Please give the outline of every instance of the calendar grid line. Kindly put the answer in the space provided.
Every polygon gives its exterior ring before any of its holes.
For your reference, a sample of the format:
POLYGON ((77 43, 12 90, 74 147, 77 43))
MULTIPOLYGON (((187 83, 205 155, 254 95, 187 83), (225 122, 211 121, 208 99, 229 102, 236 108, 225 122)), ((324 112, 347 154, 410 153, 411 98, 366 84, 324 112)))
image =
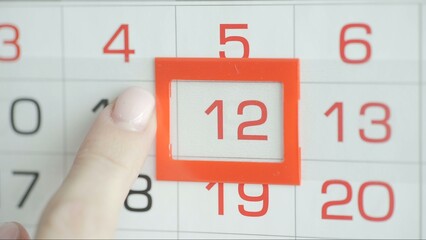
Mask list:
MULTIPOLYGON (((310 158, 308 159, 304 158, 303 157, 302 162, 306 161, 307 162, 325 162, 348 163, 361 163, 382 164, 393 165, 391 164, 410 165, 417 165, 419 166, 426 165, 426 163, 419 163, 418 161, 414 162, 401 161, 383 160, 385 161, 375 160, 345 160, 323 159, 316 159, 310 158)), ((23 156, 28 155, 41 155, 56 156, 60 156, 64 153, 60 152, 51 152, 29 151, 21 152, 17 151, 1 151, 0 154, 7 155, 19 155, 23 156)), ((66 156, 73 156, 78 152, 65 152, 66 156)), ((155 157, 155 154, 148 154, 148 157, 155 157)), ((247 159, 243 157, 242 157, 242 159, 247 159)), ((181 160, 175 160, 178 161, 183 161, 181 160)), ((259 158, 254 158, 257 159, 259 158)))
MULTIPOLYGON (((19 156, 34 155, 39 155, 56 156, 62 156, 63 154, 63 152, 62 151, 58 152, 52 152, 34 151, 24 151, 26 152, 18 151, 1 151, 0 154, 5 155, 15 155, 19 156)), ((74 154, 76 153, 71 153, 74 154)))
POLYGON ((182 233, 197 233, 212 234, 216 234, 218 235, 223 234, 234 235, 255 236, 261 236, 278 237, 296 237, 292 235, 284 235, 266 234, 259 234, 245 233, 227 232, 218 232, 200 231, 189 231, 183 230, 185 231, 179 231, 182 233))
POLYGON ((309 84, 309 85, 313 84, 326 85, 328 84, 333 85, 388 85, 411 86, 418 86, 418 83, 416 82, 409 82, 405 83, 399 82, 319 82, 311 81, 313 82, 307 81, 301 81, 300 83, 301 85, 305 84, 309 84))
POLYGON ((326 162, 345 163, 364 163, 369 164, 367 163, 376 164, 392 164, 411 165, 419 165, 419 163, 417 162, 410 162, 392 161, 383 161, 371 160, 373 161, 365 160, 341 160, 323 159, 302 159, 302 163, 303 161, 312 162, 326 162))
MULTIPOLYGON (((239 236, 237 235, 244 236, 257 236, 262 237, 260 236, 275 237, 296 237, 292 235, 287 235, 267 234, 256 234, 246 233, 226 232, 219 232, 199 231, 185 231, 187 230, 182 231, 168 230, 148 229, 128 228, 124 228, 122 227, 117 230, 125 231, 129 231, 146 232, 158 232, 181 233, 200 233, 216 235, 220 235, 225 234, 234 235, 239 236)), ((339 239, 337 238, 331 238, 334 239, 339 239)), ((31 227, 30 225, 27 226, 31 227)))
MULTIPOLYGON (((296 58, 296 16, 296 5, 294 5, 292 6, 293 14, 293 58, 296 58)), ((295 239, 297 239, 297 186, 294 186, 294 227, 294 231, 295 239)), ((300 108, 300 96, 299 98, 298 104, 300 108)), ((300 77, 300 73, 299 76, 299 81, 301 80, 300 77)), ((300 94, 300 90, 299 88, 299 92, 300 94)))
MULTIPOLYGON (((313 81, 304 81, 301 79, 300 85, 306 84, 310 84, 308 85, 314 84, 325 85, 329 84, 340 85, 368 85, 372 86, 376 85, 403 86, 419 86, 418 82, 370 82, 372 81, 366 82, 335 82, 329 81, 325 82, 313 81)), ((134 82, 141 83, 155 83, 155 80, 143 80, 125 79, 127 80, 119 79, 112 79, 106 80, 85 78, 87 79, 75 79, 65 78, 65 82, 69 83, 80 82, 86 82, 90 83, 91 82, 114 83, 118 82, 123 83, 129 82, 128 83, 134 82)), ((35 78, 0 78, 0 82, 31 82, 37 81, 38 82, 58 82, 56 78, 49 79, 35 78)))
MULTIPOLYGON (((78 151, 74 152, 66 152, 65 154, 68 156, 74 156, 77 152, 78 151)), ((154 157, 155 159, 155 154, 153 154, 150 153, 146 156, 149 157, 154 157)), ((30 151, 28 154, 32 154, 30 151)), ((13 154, 17 153, 19 152, 16 152, 13 154)))
POLYGON ((129 231, 135 231, 152 232, 165 232, 172 233, 176 233, 179 231, 173 230, 157 229, 149 229, 133 228, 121 227, 116 230, 129 231))
MULTIPOLYGON (((234 1, 230 2, 224 1, 190 1, 186 0, 184 1, 162 1, 158 2, 150 1, 128 1, 117 3, 113 1, 110 2, 106 1, 92 1, 83 3, 79 1, 62 1, 58 2, 42 1, 38 1, 37 5, 44 7, 56 7, 59 5, 70 8, 75 7, 118 7, 122 6, 135 7, 156 7, 179 6, 266 6, 280 6, 295 5, 328 6, 338 5, 336 6, 345 5, 366 5, 370 6, 379 5, 417 5, 423 3, 422 0, 408 0, 403 3, 395 0, 394 1, 378 0, 373 1, 363 0, 351 0, 341 1, 333 0, 311 1, 307 0, 294 2, 290 0, 286 1, 280 0, 282 1, 234 1)), ((7 1, 0 1, 0 4, 3 4, 9 7, 25 7, 30 8, 39 6, 32 6, 24 5, 33 2, 27 1, 20 1, 12 3, 6 0, 7 1)))
MULTIPOLYGON (((424 178, 423 173, 422 165, 423 159, 423 151, 422 147, 423 135, 422 137, 423 127, 423 97, 422 80, 423 68, 422 64, 419 64, 419 120, 420 118, 419 125, 419 163, 420 161, 419 168, 419 193, 420 198, 419 205, 419 212, 422 214, 419 214, 419 226, 420 238, 422 238, 424 233, 423 232, 423 226, 422 228, 423 221, 423 217, 422 215, 424 206, 423 203, 424 199, 423 198, 423 183, 424 185, 423 178, 424 178)), ((419 63, 422 63, 422 52, 423 48, 422 44, 423 36, 423 27, 422 29, 423 20, 422 22, 423 17, 422 4, 419 4, 419 31, 419 63)))
MULTIPOLYGON (((115 82, 113 83, 120 82, 128 82, 147 83, 155 83, 155 80, 148 79, 138 79, 140 80, 134 79, 125 79, 127 80, 119 79, 111 79, 107 80, 103 79, 89 79, 91 78, 83 79, 74 79, 66 78, 66 81, 70 83, 79 82, 100 82, 104 83, 115 82)), ((153 60, 154 62, 154 59, 153 60)))
POLYGON ((65 35, 64 31, 65 27, 64 20, 64 10, 62 5, 61 7, 61 41, 62 69, 62 98, 63 104, 62 108, 63 118, 63 150, 63 179, 65 179, 67 172, 67 163, 66 165, 67 159, 66 151, 67 145, 67 129, 66 102, 66 84, 67 84, 65 80, 65 56, 65 35))
MULTIPOLYGON (((344 163, 348 162, 357 163, 373 163, 378 164, 376 163, 393 164, 406 164, 417 165, 419 164, 416 159, 416 161, 409 162, 405 161, 380 160, 376 160, 352 159, 332 160, 334 159, 316 159, 308 158, 310 159, 302 158, 302 163, 303 161, 322 162, 340 162, 344 163)), ((237 157, 233 157, 211 156, 180 156, 178 157, 185 158, 195 158, 200 159, 204 158, 213 159, 223 159, 228 160, 235 159, 248 160, 246 159, 253 160, 257 160, 261 159, 268 160, 281 160, 281 158, 273 159, 275 158, 265 158, 237 157)), ((174 160, 177 161, 186 161, 184 160, 174 160)), ((270 162, 274 162, 272 161, 267 161, 270 162)))
POLYGON ((17 82, 15 81, 24 82, 32 82, 36 81, 43 82, 58 82, 58 78, 39 77, 18 78, 16 77, 10 78, 12 77, 0 77, 0 83, 3 82, 17 82))
MULTIPOLYGON (((179 196, 180 188, 180 183, 178 182, 176 183, 177 189, 176 193, 177 195, 177 219, 177 239, 180 239, 180 220, 179 222, 180 214, 180 194, 179 196)), ((177 8, 178 7, 174 6, 175 22, 175 26, 174 24, 175 30, 175 55, 177 58, 178 54, 178 37, 177 18, 177 8)), ((178 88, 179 83, 176 83, 176 91, 178 88)), ((178 131, 179 128, 177 128, 177 137, 179 136, 178 131)), ((176 107, 176 111, 178 112, 178 104, 176 107)), ((176 93, 176 97, 177 99, 178 90, 176 93)), ((176 150, 178 154, 179 148, 176 149, 176 150)), ((177 123, 178 125, 178 118, 176 118, 177 123)))

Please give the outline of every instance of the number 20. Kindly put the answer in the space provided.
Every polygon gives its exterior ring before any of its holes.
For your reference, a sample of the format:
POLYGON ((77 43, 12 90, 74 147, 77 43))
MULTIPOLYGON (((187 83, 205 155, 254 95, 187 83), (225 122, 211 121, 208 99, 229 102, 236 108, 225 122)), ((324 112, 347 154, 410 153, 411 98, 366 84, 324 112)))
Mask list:
MULTIPOLYGON (((365 219, 369 221, 373 221, 378 222, 389 220, 392 216, 394 211, 394 195, 392 187, 388 183, 377 181, 371 181, 361 184, 358 194, 358 208, 361 216, 365 219), (383 187, 388 191, 389 205, 387 213, 383 216, 372 216, 367 214, 364 207, 364 193, 366 189, 371 186, 383 187)), ((337 220, 351 220, 354 218, 350 215, 333 215, 328 213, 328 209, 333 206, 339 206, 347 204, 352 200, 352 189, 351 185, 347 181, 341 180, 329 180, 323 183, 321 191, 322 194, 327 194, 328 187, 334 185, 340 185, 344 187, 346 191, 346 196, 344 199, 331 201, 325 203, 322 207, 322 219, 337 220)))

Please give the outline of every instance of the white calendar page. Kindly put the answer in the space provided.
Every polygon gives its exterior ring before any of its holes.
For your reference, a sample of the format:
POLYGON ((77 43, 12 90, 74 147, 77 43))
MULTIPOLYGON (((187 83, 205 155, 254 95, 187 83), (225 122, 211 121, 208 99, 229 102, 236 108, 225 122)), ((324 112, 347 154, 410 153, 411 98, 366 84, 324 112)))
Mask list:
MULTIPOLYGON (((106 1, 0 2, 0 222, 17 221, 22 223, 34 234, 42 209, 65 177, 81 142, 94 119, 103 107, 129 86, 140 86, 155 94, 155 57, 297 58, 300 62, 299 136, 301 151, 301 185, 289 185, 161 181, 156 178, 155 145, 124 203, 116 238, 253 238, 284 239, 309 238, 426 238, 426 1, 414 1, 212 1, 106 1)), ((177 159, 254 159, 272 162, 282 157, 282 124, 287 118, 281 114, 283 94, 276 83, 212 82, 199 83, 192 81, 175 83, 176 98, 172 99, 171 140, 177 147, 173 153, 177 159), (270 142, 239 142, 235 129, 240 122, 263 117, 256 110, 238 118, 235 110, 240 102, 256 97, 266 106, 269 120, 248 129, 248 134, 268 134, 270 142), (218 142, 216 110, 209 115, 203 112, 219 97, 232 103, 224 106, 223 142, 218 142)))

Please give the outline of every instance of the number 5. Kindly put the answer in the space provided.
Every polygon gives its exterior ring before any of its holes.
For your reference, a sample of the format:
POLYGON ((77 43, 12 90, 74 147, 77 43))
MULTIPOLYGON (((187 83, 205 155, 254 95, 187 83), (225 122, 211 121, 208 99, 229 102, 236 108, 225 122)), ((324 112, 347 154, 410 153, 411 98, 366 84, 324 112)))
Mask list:
MULTIPOLYGON (((241 36, 230 36, 226 37, 226 30, 229 29, 248 29, 248 24, 220 24, 220 45, 224 45, 228 42, 233 42, 231 41, 239 42, 242 44, 243 48, 243 54, 242 58, 248 58, 249 56, 249 43, 247 39, 241 36)), ((226 58, 225 51, 219 51, 219 54, 220 58, 226 58)))

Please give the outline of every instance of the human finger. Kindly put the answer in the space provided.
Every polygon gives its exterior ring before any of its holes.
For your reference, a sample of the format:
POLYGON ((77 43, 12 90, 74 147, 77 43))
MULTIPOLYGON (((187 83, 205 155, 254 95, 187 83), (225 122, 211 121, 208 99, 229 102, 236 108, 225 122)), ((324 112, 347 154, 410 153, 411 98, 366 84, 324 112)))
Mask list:
POLYGON ((48 204, 42 216, 37 233, 35 238, 113 238, 119 213, 125 198, 132 184, 136 178, 153 142, 156 130, 155 107, 154 97, 148 92, 140 88, 133 87, 128 89, 118 97, 116 101, 104 109, 98 117, 80 148, 71 170, 60 188, 48 204))

